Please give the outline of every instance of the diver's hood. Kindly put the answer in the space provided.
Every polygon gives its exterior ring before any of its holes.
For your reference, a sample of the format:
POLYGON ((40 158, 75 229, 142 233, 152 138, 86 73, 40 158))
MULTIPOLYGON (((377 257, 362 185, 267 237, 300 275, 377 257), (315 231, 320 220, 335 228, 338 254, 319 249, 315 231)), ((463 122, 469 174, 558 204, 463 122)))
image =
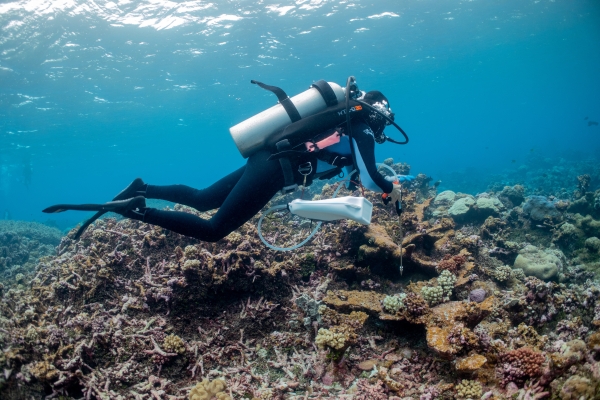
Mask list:
POLYGON ((389 106, 389 101, 385 95, 379 91, 368 91, 364 96, 362 100, 372 105, 378 102, 384 102, 388 104, 389 106))
POLYGON ((364 120, 371 128, 374 134, 375 141, 380 144, 385 142, 386 138, 383 132, 385 128, 389 123, 382 115, 382 114, 388 117, 393 121, 394 115, 391 110, 387 97, 379 91, 370 91, 365 93, 361 100, 377 109, 380 112, 372 111, 365 115, 364 120))

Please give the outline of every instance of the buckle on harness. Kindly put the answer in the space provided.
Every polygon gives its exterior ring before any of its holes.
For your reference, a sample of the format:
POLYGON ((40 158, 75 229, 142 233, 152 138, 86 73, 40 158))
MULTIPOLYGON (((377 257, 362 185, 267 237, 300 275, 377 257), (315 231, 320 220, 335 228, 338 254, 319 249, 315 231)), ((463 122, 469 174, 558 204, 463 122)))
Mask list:
POLYGON ((306 163, 300 164, 298 167, 298 172, 305 177, 311 173, 313 169, 312 164, 313 163, 307 162, 306 163))

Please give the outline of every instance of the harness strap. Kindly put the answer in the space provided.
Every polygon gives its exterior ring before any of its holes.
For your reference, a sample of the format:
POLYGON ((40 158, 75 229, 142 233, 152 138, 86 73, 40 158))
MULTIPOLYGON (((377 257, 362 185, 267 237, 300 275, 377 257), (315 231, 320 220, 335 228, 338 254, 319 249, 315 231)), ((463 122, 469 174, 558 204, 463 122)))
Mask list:
MULTIPOLYGON (((308 151, 288 150, 283 150, 285 151, 280 151, 274 154, 271 154, 267 160, 269 161, 288 157, 305 155, 310 153, 308 151)), ((279 146, 278 149, 279 151, 279 146)))
POLYGON ((320 93, 326 103, 327 107, 334 106, 338 104, 337 96, 327 81, 323 80, 319 80, 311 85, 313 87, 317 89, 320 93))
MULTIPOLYGON (((284 186, 281 191, 283 195, 285 194, 293 192, 297 189, 298 185, 294 181, 294 177, 292 169, 290 160, 286 157, 282 157, 278 159, 284 176, 284 186)), ((277 150, 280 152, 287 151, 292 148, 290 143, 286 138, 276 143, 277 150)))
POLYGON ((287 113, 293 123, 299 121, 301 117, 297 109, 283 89, 275 86, 267 85, 259 81, 251 80, 251 84, 256 84, 260 87, 273 93, 278 97, 279 103, 283 106, 287 113))

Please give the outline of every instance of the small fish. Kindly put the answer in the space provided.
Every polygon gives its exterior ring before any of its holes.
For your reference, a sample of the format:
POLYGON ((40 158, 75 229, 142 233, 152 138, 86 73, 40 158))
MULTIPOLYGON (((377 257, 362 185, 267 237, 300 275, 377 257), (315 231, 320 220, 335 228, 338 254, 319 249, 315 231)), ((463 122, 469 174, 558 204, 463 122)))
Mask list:
POLYGON ((590 121, 592 120, 588 121, 588 127, 593 126, 598 126, 598 122, 594 121, 590 121))
POLYGON ((530 152, 534 152, 534 148, 532 148, 531 147, 530 152))
POLYGON ((588 120, 588 116, 587 115, 584 119, 584 120, 588 120))
POLYGON ((516 163, 516 160, 514 159, 510 162, 515 163, 516 163))

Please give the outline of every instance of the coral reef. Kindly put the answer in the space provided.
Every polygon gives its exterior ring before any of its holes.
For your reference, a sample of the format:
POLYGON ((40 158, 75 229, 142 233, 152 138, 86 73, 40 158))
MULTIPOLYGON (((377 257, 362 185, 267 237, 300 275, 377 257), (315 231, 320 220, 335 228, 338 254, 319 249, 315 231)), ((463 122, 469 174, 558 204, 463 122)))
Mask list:
POLYGON ((54 249, 60 242, 62 238, 62 233, 57 229, 33 222, 0 220, 0 271, 5 279, 9 276, 13 276, 17 274, 21 271, 28 271, 34 268, 40 257, 51 255, 55 253, 54 249))
POLYGON ((476 399, 482 397, 482 386, 480 382, 469 380, 463 380, 456 386, 457 396, 460 399, 476 399))
POLYGON ((204 379, 203 381, 198 383, 190 392, 189 396, 189 400, 210 400, 214 398, 218 400, 232 400, 226 393, 226 384, 223 380, 217 379, 209 382, 208 379, 204 379))
POLYGON ((542 250, 532 245, 528 245, 519 251, 519 254, 515 260, 513 268, 522 269, 526 276, 534 276, 542 280, 549 280, 558 278, 559 273, 562 271, 564 256, 560 250, 556 250, 550 249, 542 250))
MULTIPOLYGON (((600 217, 596 209, 595 172, 570 185, 570 189, 552 194, 507 180, 478 196, 446 191, 438 194, 425 175, 405 184, 402 219, 379 202, 377 194, 365 193, 374 206, 371 226, 342 221, 325 224, 309 244, 285 254, 269 250, 258 240, 256 218, 217 243, 205 243, 136 221, 107 219, 96 221, 77 243, 44 228, 31 234, 32 225, 0 229, 3 262, 0 291, 0 398, 172 399, 482 399, 591 399, 600 397, 600 217)), ((275 218, 265 225, 264 237, 284 243, 296 243, 310 230, 310 222, 275 218)), ((330 197, 336 183, 317 184, 306 196, 330 197)), ((410 166, 385 161, 399 173, 408 173, 410 166)), ((176 204, 174 209, 209 216, 176 204)), ((290 201, 291 195, 274 198, 273 203, 290 201)))

